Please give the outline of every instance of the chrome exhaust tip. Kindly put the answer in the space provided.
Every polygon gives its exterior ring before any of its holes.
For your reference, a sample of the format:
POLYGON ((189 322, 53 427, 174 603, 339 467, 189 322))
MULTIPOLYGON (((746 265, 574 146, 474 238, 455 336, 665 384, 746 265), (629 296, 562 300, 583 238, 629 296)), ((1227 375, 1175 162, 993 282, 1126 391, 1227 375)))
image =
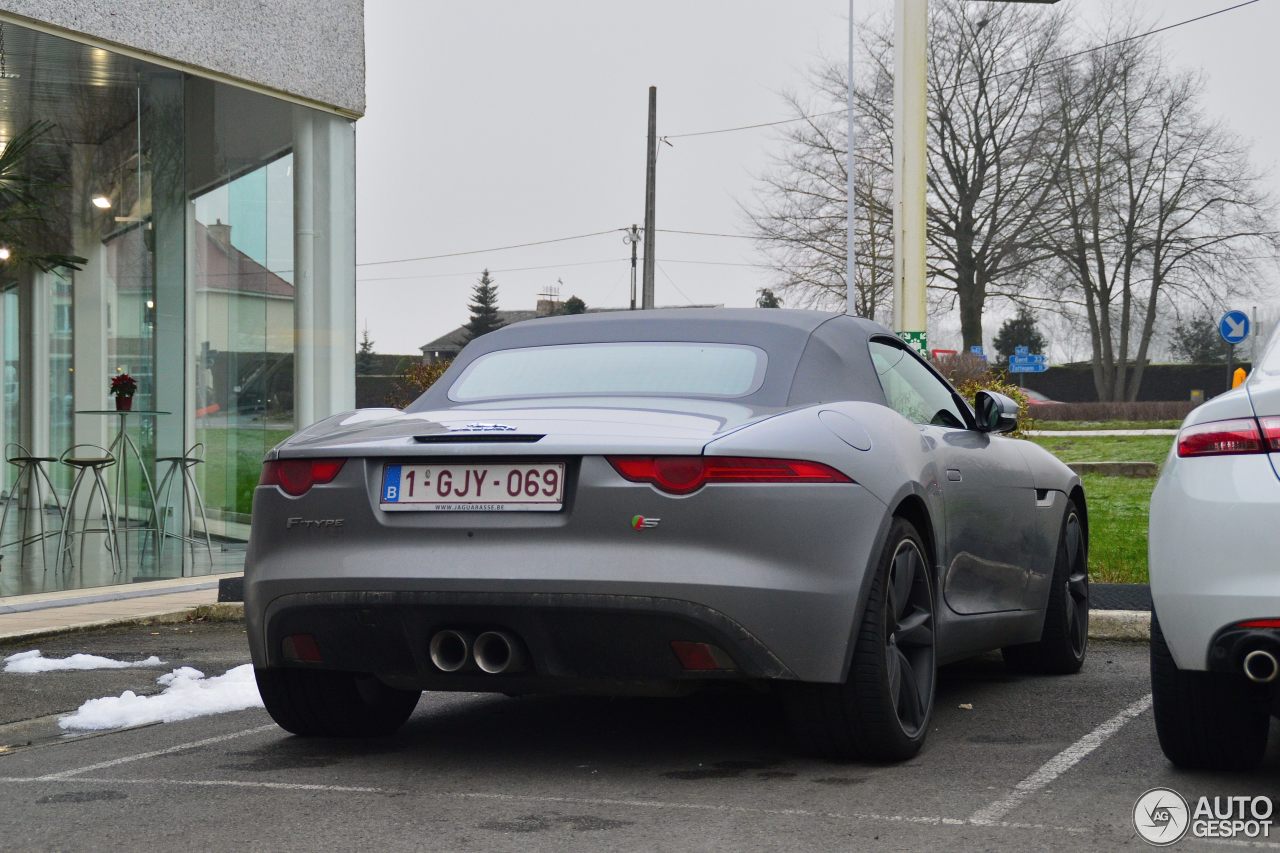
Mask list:
POLYGON ((1280 674, 1280 663, 1272 652, 1264 649, 1255 649, 1246 655, 1243 662, 1243 669, 1247 678, 1256 683, 1272 683, 1280 674))
POLYGON ((486 631, 476 638, 473 649, 474 658, 478 667, 487 674, 499 674, 518 671, 524 667, 525 656, 518 640, 506 631, 486 631))
POLYGON ((448 629, 437 632, 432 638, 429 646, 430 660, 442 672, 455 672, 465 667, 471 658, 472 640, 470 635, 454 629, 448 629))

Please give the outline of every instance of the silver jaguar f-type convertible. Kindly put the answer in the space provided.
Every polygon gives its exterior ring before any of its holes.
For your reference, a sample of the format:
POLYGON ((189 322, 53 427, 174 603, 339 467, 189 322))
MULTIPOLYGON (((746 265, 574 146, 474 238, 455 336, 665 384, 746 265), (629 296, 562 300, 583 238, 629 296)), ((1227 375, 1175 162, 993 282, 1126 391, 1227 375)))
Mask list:
POLYGON ((425 689, 498 692, 686 690, 715 681, 771 686, 785 697, 798 737, 826 755, 902 760, 919 750, 930 723, 937 665, 996 648, 1018 670, 1065 673, 1081 668, 1087 644, 1086 503, 1078 476, 1037 445, 1000 435, 1015 427, 1016 407, 1008 398, 982 392, 972 410, 945 380, 887 330, 867 320, 813 311, 690 309, 544 318, 505 327, 469 343, 442 378, 406 409, 359 410, 325 419, 270 451, 255 496, 244 594, 252 656, 266 708, 281 727, 304 736, 389 734, 408 718, 425 689))

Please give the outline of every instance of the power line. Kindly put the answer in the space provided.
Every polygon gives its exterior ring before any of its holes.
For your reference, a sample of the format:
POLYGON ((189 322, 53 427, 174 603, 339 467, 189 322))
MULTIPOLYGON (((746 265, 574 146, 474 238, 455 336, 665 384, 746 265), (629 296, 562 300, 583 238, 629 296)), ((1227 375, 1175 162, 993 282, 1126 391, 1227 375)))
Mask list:
POLYGON ((688 230, 657 228, 657 232, 698 236, 746 239, 757 239, 750 235, 726 233, 720 232, 711 232, 688 230))
POLYGON ((473 250, 461 251, 428 256, 364 262, 356 263, 357 267, 424 261, 471 255, 558 243, 606 235, 621 231, 625 229, 614 228, 602 231, 509 245, 473 250))
MULTIPOLYGON (((1155 35, 1256 4, 1262 0, 1246 0, 1236 4, 1111 42, 1045 60, 1031 65, 992 74, 989 80, 1033 70, 1155 35)), ((848 107, 829 111, 802 115, 790 118, 724 128, 673 134, 663 134, 664 139, 688 138, 758 129, 848 113, 848 107)), ((973 84, 977 81, 967 81, 941 87, 941 92, 973 84)))
MULTIPOLYGON (((493 274, 609 264, 630 261, 627 257, 602 260, 542 265, 526 267, 497 269, 491 268, 487 271, 493 274)), ((358 278, 356 283, 383 281, 414 280, 465 277, 480 275, 483 270, 461 271, 461 272, 358 278)), ((771 265, 758 263, 668 258, 663 258, 661 262, 666 263, 773 269, 771 265)))
MULTIPOLYGON (((593 261, 563 263, 511 268, 489 268, 488 271, 493 274, 515 272, 609 264, 621 261, 628 258, 615 258, 593 261)), ((480 275, 484 270, 475 270, 449 273, 416 274, 411 275, 358 278, 356 282, 403 280, 410 280, 480 275)))

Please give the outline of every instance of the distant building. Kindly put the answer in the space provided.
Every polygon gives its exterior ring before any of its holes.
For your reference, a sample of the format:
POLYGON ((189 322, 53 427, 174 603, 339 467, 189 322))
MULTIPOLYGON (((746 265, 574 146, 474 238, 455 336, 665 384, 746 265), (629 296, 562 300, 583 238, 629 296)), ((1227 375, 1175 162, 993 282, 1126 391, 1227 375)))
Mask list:
MULTIPOLYGON (((465 324, 447 333, 420 347, 425 365, 454 359, 467 342, 465 324)), ((527 320, 559 315, 564 302, 547 299, 538 299, 535 310, 500 310, 496 313, 504 326, 527 320)), ((626 308, 589 308, 585 313, 597 313, 630 310, 626 308)), ((713 308, 724 307, 718 303, 704 305, 666 306, 659 307, 686 308, 713 308)))

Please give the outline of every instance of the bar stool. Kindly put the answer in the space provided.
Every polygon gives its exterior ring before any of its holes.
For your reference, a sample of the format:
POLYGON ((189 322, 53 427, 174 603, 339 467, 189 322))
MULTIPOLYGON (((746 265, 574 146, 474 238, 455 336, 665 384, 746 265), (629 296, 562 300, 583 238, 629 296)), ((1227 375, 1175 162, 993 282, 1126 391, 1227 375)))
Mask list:
POLYGON ((66 522, 65 513, 44 464, 58 462, 56 457, 34 457, 22 444, 10 443, 5 446, 5 460, 18 468, 18 473, 5 500, 3 510, 0 514, 0 534, 2 534, 10 509, 18 499, 17 494, 22 493, 25 497, 25 507, 19 503, 18 512, 24 512, 21 534, 18 539, 0 544, 0 549, 19 544, 21 554, 25 554, 26 546, 41 541, 41 552, 46 570, 48 562, 45 540, 60 533, 66 522), (47 529, 44 520, 46 499, 44 486, 48 486, 48 495, 52 497, 58 512, 60 523, 57 531, 47 529), (35 496, 34 505, 39 521, 39 533, 29 534, 32 492, 35 496))
POLYGON ((115 508, 103 474, 104 470, 116 464, 116 459, 112 453, 101 446, 90 444, 79 444, 71 447, 58 458, 59 463, 75 469, 76 474, 66 507, 73 518, 64 522, 59 540, 58 566, 60 570, 68 552, 74 550, 74 537, 80 536, 80 559, 83 566, 84 550, 84 534, 94 532, 106 533, 105 545, 110 555, 113 574, 118 574, 121 569, 116 549, 116 525, 115 508), (91 478, 83 525, 77 530, 72 530, 77 496, 86 478, 91 478), (100 497, 105 520, 105 528, 88 527, 95 493, 100 497), (98 453, 89 455, 75 455, 82 448, 90 449, 98 453))
POLYGON ((163 559, 164 541, 170 537, 189 544, 193 568, 195 563, 196 546, 202 541, 194 536, 195 510, 198 510, 203 539, 212 569, 213 563, 212 549, 204 503, 192 472, 197 465, 204 463, 205 444, 197 442, 181 456, 160 457, 156 459, 157 464, 167 464, 168 468, 163 475, 157 490, 157 507, 164 506, 167 510, 170 494, 177 479, 181 479, 184 516, 185 524, 175 533, 168 531, 169 513, 165 513, 164 520, 156 524, 160 531, 159 559, 163 559), (189 530, 193 535, 187 535, 189 530))

